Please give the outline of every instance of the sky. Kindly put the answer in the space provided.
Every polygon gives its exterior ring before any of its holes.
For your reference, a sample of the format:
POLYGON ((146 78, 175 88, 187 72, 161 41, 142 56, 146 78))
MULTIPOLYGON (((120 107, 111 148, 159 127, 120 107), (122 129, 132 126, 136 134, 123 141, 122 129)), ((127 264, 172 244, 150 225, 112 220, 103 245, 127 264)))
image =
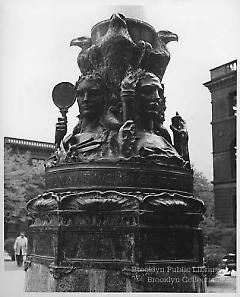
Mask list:
MULTIPOLYGON (((186 121, 189 133, 189 146, 191 162, 196 169, 203 172, 209 180, 213 179, 212 175, 211 102, 210 93, 203 83, 210 80, 210 69, 237 59, 237 45, 239 41, 237 31, 239 24, 238 16, 240 5, 237 0, 224 0, 196 1, 192 0, 136 1, 105 1, 101 1, 57 0, 0 0, 0 7, 0 66, 1 130, 1 142, 3 146, 3 136, 37 140, 50 142, 54 142, 55 124, 60 114, 57 108, 53 103, 51 94, 55 85, 65 80, 74 84, 80 75, 76 60, 80 48, 69 46, 72 39, 81 36, 90 36, 91 28, 98 22, 109 18, 115 12, 120 12, 126 16, 143 20, 153 26, 157 31, 164 30, 169 30, 179 35, 179 41, 170 43, 171 59, 162 82, 164 83, 167 109, 165 115, 166 120, 164 124, 169 129, 171 117, 178 111, 186 121)), ((78 110, 76 103, 68 111, 68 135, 77 123, 78 110)))

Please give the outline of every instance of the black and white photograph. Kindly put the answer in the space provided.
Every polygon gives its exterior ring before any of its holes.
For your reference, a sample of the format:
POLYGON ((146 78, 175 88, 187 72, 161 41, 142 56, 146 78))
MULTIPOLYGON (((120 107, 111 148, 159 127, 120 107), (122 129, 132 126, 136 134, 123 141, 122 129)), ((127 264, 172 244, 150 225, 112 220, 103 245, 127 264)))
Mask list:
POLYGON ((147 0, 141 1, 25 0, 0 0, 0 51, 1 143, 2 235, 1 296, 26 296, 30 293, 80 293, 173 293, 217 293, 232 294, 237 293, 238 264, 237 239, 238 218, 237 193, 237 69, 239 15, 240 3, 236 0, 147 0))

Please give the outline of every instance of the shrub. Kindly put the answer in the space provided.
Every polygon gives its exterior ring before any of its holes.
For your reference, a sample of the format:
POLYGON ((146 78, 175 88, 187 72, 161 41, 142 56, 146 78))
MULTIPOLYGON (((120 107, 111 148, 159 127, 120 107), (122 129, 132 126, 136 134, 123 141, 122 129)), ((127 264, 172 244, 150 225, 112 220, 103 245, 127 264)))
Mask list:
POLYGON ((4 243, 4 250, 11 256, 13 261, 15 260, 15 256, 14 247, 13 247, 15 242, 15 238, 9 238, 5 240, 4 243))
POLYGON ((204 238, 204 241, 206 246, 211 245, 220 246, 229 253, 236 253, 236 228, 230 227, 220 223, 217 220, 209 222, 211 221, 204 220, 201 225, 202 230, 204 238))
POLYGON ((204 248, 204 255, 206 271, 207 282, 209 282, 210 279, 214 278, 217 274, 217 273, 220 268, 220 264, 222 263, 222 259, 226 253, 226 250, 220 246, 216 245, 209 245, 204 248))

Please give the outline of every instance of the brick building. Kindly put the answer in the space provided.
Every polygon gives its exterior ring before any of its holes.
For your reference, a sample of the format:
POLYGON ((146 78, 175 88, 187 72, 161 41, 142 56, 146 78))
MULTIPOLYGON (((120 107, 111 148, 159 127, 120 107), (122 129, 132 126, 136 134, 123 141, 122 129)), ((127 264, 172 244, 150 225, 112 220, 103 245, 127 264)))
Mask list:
POLYGON ((203 84, 209 89, 211 94, 212 112, 212 123, 213 157, 213 163, 214 177, 213 181, 214 187, 215 215, 216 219, 230 226, 236 226, 236 116, 237 94, 237 60, 233 61, 210 70, 211 80, 203 84))

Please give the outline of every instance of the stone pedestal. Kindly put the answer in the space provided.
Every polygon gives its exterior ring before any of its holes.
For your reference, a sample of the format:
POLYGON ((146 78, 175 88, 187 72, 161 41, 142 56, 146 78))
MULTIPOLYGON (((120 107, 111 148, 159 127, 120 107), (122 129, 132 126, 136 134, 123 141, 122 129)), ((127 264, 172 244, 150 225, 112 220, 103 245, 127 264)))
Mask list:
POLYGON ((26 276, 26 291, 105 292, 203 292, 205 287, 201 267, 203 262, 201 230, 197 227, 202 217, 203 207, 202 201, 192 197, 192 172, 188 169, 181 169, 124 163, 120 165, 105 163, 100 164, 74 164, 52 168, 47 171, 46 180, 48 191, 30 202, 28 207, 34 219, 34 223, 30 226, 29 253, 25 264, 26 276))

